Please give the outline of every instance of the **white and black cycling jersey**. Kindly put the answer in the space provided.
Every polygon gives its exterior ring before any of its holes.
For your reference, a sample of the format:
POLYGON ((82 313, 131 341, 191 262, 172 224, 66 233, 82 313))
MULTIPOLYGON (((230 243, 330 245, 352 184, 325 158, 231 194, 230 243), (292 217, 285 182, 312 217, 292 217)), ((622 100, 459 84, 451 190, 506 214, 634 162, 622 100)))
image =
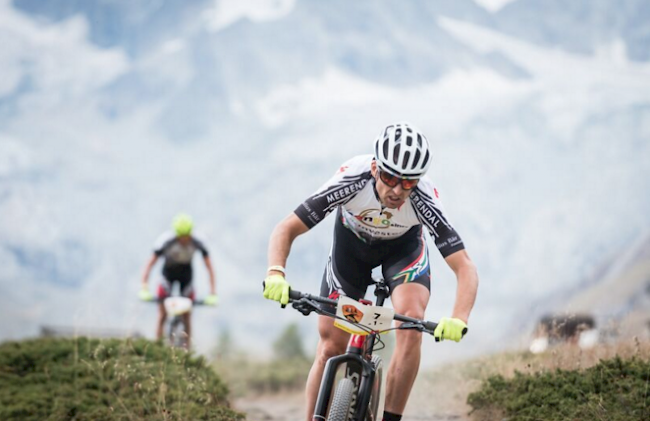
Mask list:
POLYGON ((295 210, 296 215, 310 228, 322 221, 325 217, 340 207, 341 222, 361 240, 368 243, 374 243, 378 241, 395 239, 404 235, 414 226, 421 225, 427 228, 442 256, 446 257, 457 251, 464 249, 462 240, 445 215, 435 187, 428 178, 422 178, 403 205, 396 209, 385 208, 380 204, 375 187, 375 180, 371 174, 372 155, 364 155, 355 157, 344 163, 333 177, 329 180, 295 210))
POLYGON ((158 239, 154 248, 154 252, 157 256, 161 256, 165 258, 165 267, 183 265, 190 265, 194 254, 198 250, 204 257, 208 256, 208 251, 203 242, 193 235, 191 237, 191 241, 186 245, 181 244, 178 240, 177 236, 172 232, 164 232, 158 239))

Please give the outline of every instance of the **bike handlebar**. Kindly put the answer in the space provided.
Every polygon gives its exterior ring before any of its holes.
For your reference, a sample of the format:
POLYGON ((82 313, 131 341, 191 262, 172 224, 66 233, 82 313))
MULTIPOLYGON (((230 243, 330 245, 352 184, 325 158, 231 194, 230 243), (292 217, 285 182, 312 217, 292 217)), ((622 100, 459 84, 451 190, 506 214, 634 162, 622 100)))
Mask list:
MULTIPOLYGON (((323 304, 331 305, 337 307, 338 301, 336 300, 302 292, 295 290, 289 290, 289 299, 293 307, 300 310, 295 303, 299 303, 313 307, 315 306, 309 301, 317 302, 323 304)), ((426 321, 413 318, 395 313, 393 319, 405 323, 399 328, 404 329, 415 329, 433 335, 438 324, 435 322, 426 321)), ((307 312, 302 313, 306 315, 313 311, 313 308, 307 312)), ((335 316, 325 312, 328 316, 335 317, 335 316)))

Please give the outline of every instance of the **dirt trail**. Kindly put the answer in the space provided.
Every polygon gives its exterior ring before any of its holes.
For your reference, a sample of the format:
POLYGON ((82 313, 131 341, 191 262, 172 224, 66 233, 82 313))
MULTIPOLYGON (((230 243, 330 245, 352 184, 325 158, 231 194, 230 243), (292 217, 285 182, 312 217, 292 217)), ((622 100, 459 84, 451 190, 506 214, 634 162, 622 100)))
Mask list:
MULTIPOLYGON (((469 409, 464 402, 465 397, 460 394, 449 393, 443 396, 435 391, 439 388, 428 379, 418 379, 415 384, 402 421, 470 421, 466 414, 469 409), (441 398, 437 400, 436 395, 441 398)), ((304 393, 284 393, 275 395, 251 396, 236 399, 233 403, 235 409, 246 413, 248 421, 303 421, 305 417, 305 410, 304 393)))

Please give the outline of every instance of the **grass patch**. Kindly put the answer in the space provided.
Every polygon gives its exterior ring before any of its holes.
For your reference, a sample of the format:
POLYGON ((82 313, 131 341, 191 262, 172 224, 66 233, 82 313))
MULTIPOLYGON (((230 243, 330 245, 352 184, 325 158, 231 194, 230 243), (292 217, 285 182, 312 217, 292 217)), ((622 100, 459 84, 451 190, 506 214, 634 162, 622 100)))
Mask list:
POLYGON ((140 421, 209 420, 235 421, 244 419, 242 415, 230 410, 227 399, 228 389, 202 357, 145 340, 105 340, 77 338, 73 339, 38 339, 0 344, 0 420, 76 420, 136 420, 140 421))
POLYGON ((500 375, 489 377, 480 390, 469 395, 468 402, 476 411, 485 411, 490 414, 501 413, 510 421, 533 421, 598 420, 617 421, 650 420, 650 397, 648 388, 650 383, 650 362, 636 358, 626 360, 616 357, 583 370, 568 370, 558 369, 553 372, 542 372, 531 374, 516 372, 513 378, 507 379, 500 375))
MULTIPOLYGON (((570 344, 559 345, 542 354, 532 354, 526 351, 515 351, 499 353, 443 365, 419 375, 417 380, 418 384, 410 399, 408 407, 430 408, 431 413, 447 416, 451 419, 483 421, 500 421, 505 419, 509 421, 546 421, 558 419, 564 421, 610 421, 615 419, 594 410, 588 417, 571 417, 566 415, 555 418, 535 403, 531 403, 531 408, 535 407, 528 418, 516 418, 523 410, 523 406, 510 409, 506 406, 506 402, 528 399, 532 396, 526 396, 523 389, 491 389, 493 403, 484 396, 492 381, 494 387, 518 379, 546 378, 553 375, 558 371, 572 373, 576 379, 588 375, 586 370, 592 370, 605 361, 620 359, 624 364, 636 360, 640 364, 647 364, 650 359, 650 342, 632 339, 610 344, 601 344, 591 350, 581 350, 578 346, 570 344), (476 393, 475 397, 468 401, 468 397, 476 393), (501 396, 498 400, 496 394, 501 396)), ((601 381, 616 382, 622 379, 614 377, 611 371, 603 369, 597 372, 604 377, 601 381)), ((650 375, 649 366, 643 385, 638 385, 650 397, 650 384, 646 381, 650 375)), ((553 379, 547 388, 562 388, 562 380, 553 379)), ((627 421, 650 420, 650 413, 646 413, 644 418, 621 418, 627 421)), ((545 386, 531 382, 527 386, 537 390, 545 386)), ((650 408, 650 401, 646 400, 640 404, 650 408)), ((575 394, 577 387, 581 386, 580 382, 573 384, 575 394)), ((602 389, 604 394, 610 389, 602 389)), ((621 394, 626 393, 623 388, 621 394)))

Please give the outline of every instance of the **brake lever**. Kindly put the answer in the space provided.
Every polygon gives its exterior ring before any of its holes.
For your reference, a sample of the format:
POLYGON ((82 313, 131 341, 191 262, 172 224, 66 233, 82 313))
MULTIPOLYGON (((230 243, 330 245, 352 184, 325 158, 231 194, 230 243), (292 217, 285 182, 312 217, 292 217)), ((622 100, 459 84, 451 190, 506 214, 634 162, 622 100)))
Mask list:
POLYGON ((417 330, 421 332, 425 332, 426 331, 425 327, 421 324, 419 323, 409 322, 405 322, 400 325, 401 330, 402 329, 413 329, 417 330))
POLYGON ((301 300, 293 301, 292 303, 292 307, 304 315, 307 316, 312 312, 316 310, 313 308, 313 304, 311 303, 305 299, 299 299, 301 300))

